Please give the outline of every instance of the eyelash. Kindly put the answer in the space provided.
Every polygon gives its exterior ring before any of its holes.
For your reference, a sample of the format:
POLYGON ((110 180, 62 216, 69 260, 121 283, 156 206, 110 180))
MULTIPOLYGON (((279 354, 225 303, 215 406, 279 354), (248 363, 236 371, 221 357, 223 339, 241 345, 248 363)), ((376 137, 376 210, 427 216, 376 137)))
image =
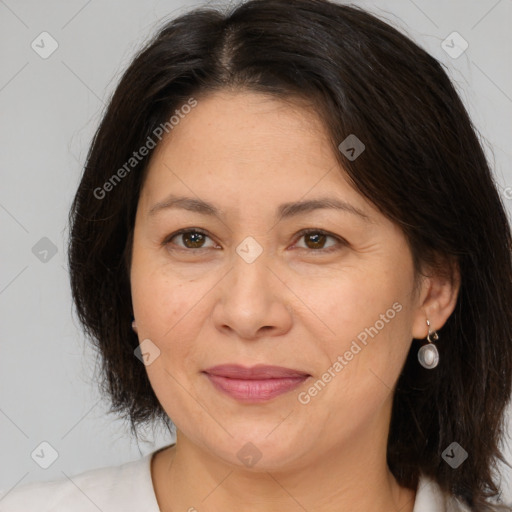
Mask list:
MULTIPOLYGON (((311 252, 322 253, 329 253, 340 249, 340 246, 347 246, 348 242, 341 238, 321 229, 316 229, 309 228, 301 230, 297 234, 297 241, 304 236, 311 234, 320 234, 332 238, 338 242, 338 245, 333 246, 326 248, 316 249, 312 249, 301 247, 299 249, 307 250, 311 252)), ((184 228, 165 237, 161 244, 164 246, 171 244, 171 240, 180 235, 191 233, 196 233, 204 235, 211 239, 210 235, 205 231, 199 228, 184 228)), ((198 252, 202 250, 209 249, 208 247, 201 247, 196 249, 176 246, 179 250, 183 250, 187 252, 198 252)))

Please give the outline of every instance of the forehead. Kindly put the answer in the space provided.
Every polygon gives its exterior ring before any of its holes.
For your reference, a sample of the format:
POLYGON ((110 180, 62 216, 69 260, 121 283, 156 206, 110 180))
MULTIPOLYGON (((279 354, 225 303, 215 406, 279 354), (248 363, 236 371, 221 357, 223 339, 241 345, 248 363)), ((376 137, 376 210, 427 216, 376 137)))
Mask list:
POLYGON ((318 160, 321 153, 328 149, 328 137, 326 128, 318 115, 312 110, 304 105, 281 100, 262 93, 241 92, 235 93, 215 92, 197 100, 197 105, 179 120, 164 138, 155 151, 154 159, 173 157, 188 161, 202 159, 214 164, 221 158, 240 163, 248 159, 275 165, 284 160, 293 161, 305 157, 312 165, 318 160))
POLYGON ((248 209, 252 206, 311 198, 307 196, 324 196, 329 192, 335 192, 339 197, 359 204, 361 208, 372 208, 349 184, 334 151, 326 129, 320 117, 304 105, 286 102, 259 93, 241 92, 233 94, 218 92, 197 100, 197 105, 179 121, 157 147, 150 161, 143 191, 144 201, 154 204, 170 193, 207 198, 217 198, 219 202, 248 209))

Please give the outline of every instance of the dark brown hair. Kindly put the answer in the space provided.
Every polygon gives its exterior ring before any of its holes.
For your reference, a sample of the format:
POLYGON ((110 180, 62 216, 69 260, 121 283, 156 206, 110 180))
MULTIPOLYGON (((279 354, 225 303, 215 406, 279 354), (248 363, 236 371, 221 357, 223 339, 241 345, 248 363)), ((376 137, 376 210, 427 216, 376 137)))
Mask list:
POLYGON ((510 397, 512 382, 512 295, 511 234, 508 220, 478 137, 467 112, 441 64, 399 31, 358 7, 334 4, 326 0, 250 0, 226 13, 210 8, 197 9, 167 23, 130 63, 112 97, 90 147, 83 176, 70 212, 69 259, 72 291, 79 318, 98 351, 102 367, 101 385, 111 401, 111 410, 128 418, 136 436, 139 425, 161 419, 168 427, 172 424, 153 392, 143 364, 133 355, 139 341, 131 328, 132 312, 129 273, 133 229, 138 197, 152 151, 130 168, 125 165, 181 105, 217 90, 261 92, 288 101, 298 97, 313 107, 330 133, 333 151, 355 188, 403 230, 409 242, 418 274, 441 260, 457 262, 462 278, 456 309, 439 332, 440 365, 433 371, 423 370, 416 361, 417 345, 413 343, 395 390, 388 446, 388 464, 400 485, 415 489, 421 471, 477 511, 495 510, 490 501, 498 494, 495 471, 497 460, 505 462, 499 446, 504 430, 504 411, 510 397), (455 440, 470 454, 457 471, 441 459, 442 452, 455 440), (365 151, 352 162, 338 150, 339 143, 353 133, 365 144, 365 151), (124 167, 121 180, 113 182, 111 177, 124 167))

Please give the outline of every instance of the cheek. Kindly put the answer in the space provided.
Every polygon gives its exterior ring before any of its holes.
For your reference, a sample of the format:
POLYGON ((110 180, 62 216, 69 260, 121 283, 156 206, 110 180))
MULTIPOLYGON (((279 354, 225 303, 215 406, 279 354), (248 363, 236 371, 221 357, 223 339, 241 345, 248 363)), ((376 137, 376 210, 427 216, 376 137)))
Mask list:
MULTIPOLYGON (((328 346, 334 349, 342 348, 359 334, 363 333, 360 338, 364 339, 364 332, 375 326, 381 337, 385 337, 402 323, 402 318, 408 315, 403 311, 408 305, 408 297, 410 293, 410 285, 408 271, 399 272, 392 268, 381 269, 375 265, 356 268, 342 273, 335 279, 326 280, 312 290, 310 286, 308 294, 305 289, 302 294, 306 297, 316 315, 318 325, 324 324, 326 335, 324 339, 329 340, 328 346)), ((374 329, 370 330, 375 334, 374 329)))
POLYGON ((131 277, 131 289, 134 312, 139 328, 139 333, 147 337, 153 336, 155 340, 164 337, 166 333, 176 325, 182 317, 186 317, 187 311, 191 311, 198 299, 194 297, 200 293, 200 284, 187 282, 175 274, 167 263, 161 261, 160 255, 156 253, 154 249, 135 243, 132 260, 131 277))
POLYGON ((187 418, 199 418, 201 413, 188 393, 196 394, 193 388, 194 382, 189 381, 190 375, 197 372, 195 345, 191 340, 197 339, 200 326, 199 315, 204 314, 200 310, 202 303, 200 299, 206 293, 201 282, 184 282, 167 274, 161 268, 151 267, 149 259, 146 266, 141 258, 134 261, 132 276, 132 299, 139 330, 139 342, 149 339, 158 349, 159 355, 145 368, 152 387, 159 401, 175 423, 180 429, 187 418), (184 385, 188 391, 184 392, 184 385))
POLYGON ((148 375, 160 400, 167 400, 171 395, 176 397, 179 387, 178 382, 188 381, 191 376, 198 372, 197 364, 204 359, 204 335, 201 331, 210 314, 211 305, 208 301, 208 295, 219 279, 214 273, 195 280, 180 274, 169 265, 163 263, 150 252, 141 250, 134 252, 131 276, 131 288, 134 313, 137 320, 140 342, 148 338, 159 349, 159 355, 155 362, 146 367, 148 375), (165 396, 160 396, 159 392, 164 392, 165 396))
POLYGON ((372 425, 386 404, 390 406, 393 390, 406 357, 410 343, 410 307, 406 302, 407 294, 393 287, 378 287, 360 280, 340 288, 330 290, 336 298, 324 302, 323 306, 326 322, 335 333, 327 336, 314 338, 317 345, 316 353, 322 353, 322 365, 316 365, 316 379, 300 398, 300 402, 310 417, 328 418, 329 427, 325 427, 326 437, 335 436, 340 439, 347 439, 362 434, 357 432, 366 426, 372 425))
POLYGON ((320 380, 329 380, 329 373, 336 375, 325 387, 327 392, 325 398, 343 406, 370 409, 379 405, 390 393, 398 377, 411 343, 412 308, 410 302, 410 290, 412 275, 405 265, 400 273, 394 268, 382 269, 378 268, 347 274, 328 287, 319 287, 308 297, 323 323, 314 318, 308 330, 317 332, 316 343, 323 354, 324 368, 318 366, 320 380))
POLYGON ((149 338, 158 346, 165 361, 172 354, 169 363, 185 358, 187 350, 191 349, 190 339, 194 338, 200 328, 200 317, 201 299, 205 294, 204 287, 199 283, 184 283, 166 278, 154 273, 132 283, 134 309, 139 329, 139 339, 149 338))

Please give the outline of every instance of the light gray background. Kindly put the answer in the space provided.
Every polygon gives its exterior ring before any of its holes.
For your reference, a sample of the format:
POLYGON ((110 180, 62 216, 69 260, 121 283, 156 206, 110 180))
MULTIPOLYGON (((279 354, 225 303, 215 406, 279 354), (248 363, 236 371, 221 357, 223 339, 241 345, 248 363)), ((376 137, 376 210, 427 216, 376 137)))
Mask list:
MULTIPOLYGON (((1 322, 0 393, 0 490, 32 481, 68 477, 88 469, 132 460, 170 442, 163 431, 148 431, 147 440, 138 445, 130 437, 127 425, 107 414, 93 378, 95 358, 73 316, 66 264, 67 216, 90 141, 106 101, 135 51, 153 32, 158 22, 209 2, 116 0, 28 1, 0 0, 0 132, 1 150, 0 232, 1 240, 0 293, 1 322), (43 440, 53 446, 60 456, 48 469, 41 469, 30 456, 43 440), (60 46, 48 59, 42 59, 30 46, 43 30, 49 32, 60 46), (58 248, 55 256, 42 263, 31 250, 42 237, 47 237, 58 248)), ((509 212, 512 208, 511 140, 512 110, 512 66, 511 49, 512 4, 510 0, 430 0, 377 0, 353 2, 381 15, 407 34, 446 65, 480 133, 509 212), (455 30, 470 44, 467 51, 455 60, 441 48, 441 42, 455 30)), ((504 491, 507 502, 512 500, 512 487, 504 491)), ((503 473, 506 483, 512 480, 511 471, 503 473)), ((507 448, 508 460, 512 462, 512 452, 507 448)))

